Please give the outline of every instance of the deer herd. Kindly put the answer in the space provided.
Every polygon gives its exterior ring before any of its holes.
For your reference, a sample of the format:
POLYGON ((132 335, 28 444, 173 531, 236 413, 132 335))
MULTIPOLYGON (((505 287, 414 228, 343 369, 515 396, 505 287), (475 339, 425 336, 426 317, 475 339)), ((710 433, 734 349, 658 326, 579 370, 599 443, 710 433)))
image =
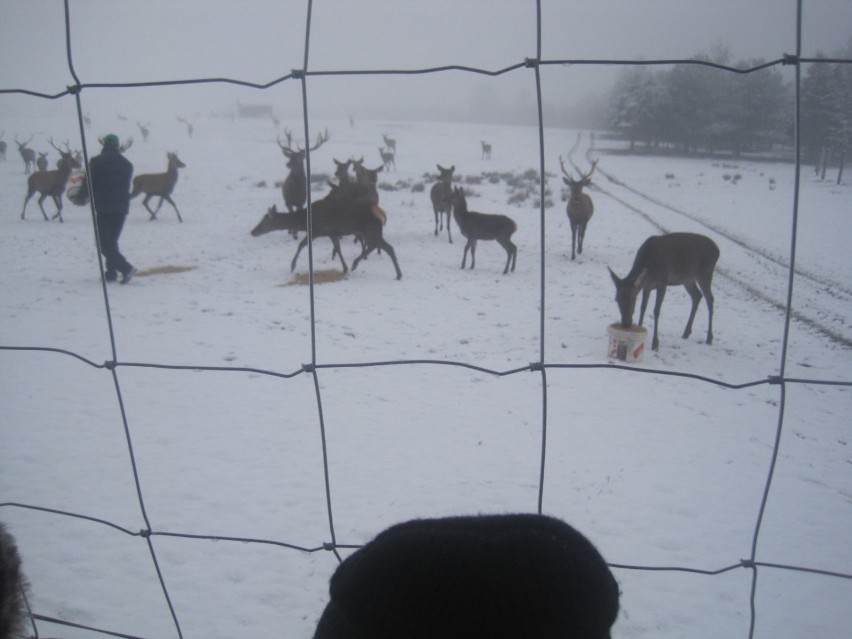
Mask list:
MULTIPOLYGON (((308 219, 308 179, 305 165, 308 152, 314 152, 329 140, 328 130, 323 131, 308 149, 294 146, 292 132, 285 130, 286 144, 279 135, 277 142, 285 158, 288 171, 280 189, 286 211, 279 212, 273 204, 250 233, 255 237, 277 230, 288 230, 295 238, 299 232, 311 232, 300 241, 290 265, 293 272, 300 253, 310 238, 328 237, 333 245, 332 258, 339 258, 344 274, 349 270, 340 248, 340 238, 352 235, 362 248, 352 264, 352 270, 373 251, 384 252, 391 258, 397 279, 403 278, 394 248, 382 235, 388 214, 379 206, 378 173, 395 169, 396 140, 382 133, 384 145, 378 148, 382 163, 373 169, 364 166, 364 158, 335 161, 334 181, 326 180, 330 193, 312 203, 308 219)), ((713 296, 711 286, 720 248, 706 236, 690 233, 668 233, 647 238, 638 249, 631 270, 622 279, 610 268, 622 328, 631 328, 637 299, 642 293, 638 326, 643 324, 651 290, 656 292, 652 349, 659 350, 658 325, 661 308, 668 285, 684 285, 693 303, 682 337, 688 338, 702 297, 708 309, 707 345, 712 343, 713 296)), ((435 220, 434 235, 441 235, 446 224, 448 243, 453 244, 451 218, 465 239, 461 266, 464 270, 470 253, 470 270, 475 267, 477 241, 495 241, 507 252, 503 275, 515 270, 518 249, 511 239, 519 226, 511 217, 469 210, 464 189, 454 185, 455 165, 446 168, 437 163, 438 173, 429 193, 435 220)), ((14 136, 27 176, 27 190, 21 215, 24 220, 28 201, 38 192, 38 205, 45 220, 62 219, 62 200, 71 172, 82 167, 82 155, 71 151, 68 140, 60 147, 50 138, 49 145, 61 155, 54 170, 48 170, 47 153, 38 153, 29 146, 33 136, 23 142, 14 136), (50 197, 57 211, 50 218, 42 205, 50 197)), ((599 160, 592 161, 590 169, 574 178, 560 155, 561 178, 568 189, 566 210, 571 232, 571 261, 583 253, 586 230, 595 210, 593 200, 583 189, 590 186, 599 160)), ((168 152, 166 172, 135 175, 130 198, 145 194, 142 203, 152 220, 156 220, 164 200, 172 206, 180 223, 183 219, 172 197, 178 178, 178 169, 186 167, 176 153, 168 152), (155 210, 149 206, 150 199, 159 197, 155 210)), ((482 140, 482 160, 491 158, 491 145, 482 140)), ((6 145, 0 130, 0 159, 5 159, 6 145)), ((143 139, 147 139, 149 124, 138 123, 143 139)), ((123 153, 134 143, 131 137, 119 148, 123 153)), ((192 136, 191 122, 179 118, 192 136)))

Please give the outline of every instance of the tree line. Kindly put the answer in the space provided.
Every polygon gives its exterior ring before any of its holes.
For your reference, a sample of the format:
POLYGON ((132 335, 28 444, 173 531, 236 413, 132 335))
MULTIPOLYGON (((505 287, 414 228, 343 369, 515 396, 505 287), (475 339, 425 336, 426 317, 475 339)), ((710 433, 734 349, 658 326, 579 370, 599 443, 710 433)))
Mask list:
MULTIPOLYGON (((794 84, 790 74, 776 66, 748 73, 736 73, 703 65, 677 65, 663 70, 641 65, 623 70, 609 97, 608 126, 631 142, 631 149, 670 151, 688 154, 728 153, 734 155, 772 152, 792 144, 794 129, 794 84)), ((816 161, 825 148, 840 151, 852 147, 852 64, 840 60, 852 60, 852 37, 846 47, 831 58, 817 55, 826 62, 804 64, 801 91, 801 139, 805 160, 816 161)), ((698 54, 694 59, 740 69, 750 69, 764 64, 763 60, 743 60, 731 65, 728 49, 721 48, 711 54, 698 54)))

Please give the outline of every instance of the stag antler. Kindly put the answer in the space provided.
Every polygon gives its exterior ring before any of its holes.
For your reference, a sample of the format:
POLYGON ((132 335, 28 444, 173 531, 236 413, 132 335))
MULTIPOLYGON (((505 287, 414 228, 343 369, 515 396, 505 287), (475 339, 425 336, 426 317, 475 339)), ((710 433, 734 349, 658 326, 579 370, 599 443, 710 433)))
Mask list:
MULTIPOLYGON (((119 151, 123 153, 125 151, 131 147, 135 139, 131 136, 126 139, 124 143, 119 146, 119 151)), ((103 146, 104 142, 104 136, 100 136, 98 139, 99 143, 103 146)))

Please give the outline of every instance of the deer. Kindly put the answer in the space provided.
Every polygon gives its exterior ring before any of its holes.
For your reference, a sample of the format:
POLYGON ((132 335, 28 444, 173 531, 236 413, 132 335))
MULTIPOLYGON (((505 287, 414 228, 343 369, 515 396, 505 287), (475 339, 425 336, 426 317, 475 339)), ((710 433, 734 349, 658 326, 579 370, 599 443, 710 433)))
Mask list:
POLYGON ((192 136, 193 138, 195 118, 194 117, 192 121, 188 121, 188 120, 180 116, 176 116, 178 122, 184 124, 187 130, 188 136, 191 140, 192 136))
POLYGON ((150 123, 144 124, 137 121, 137 126, 139 129, 143 139, 143 142, 147 142, 150 131, 150 123))
POLYGON ((503 274, 507 274, 511 264, 511 271, 514 272, 517 252, 517 247, 511 240, 511 236, 517 231, 517 223, 506 215, 488 214, 470 211, 467 206, 464 190, 460 187, 456 187, 453 192, 453 215, 463 235, 468 239, 464 250, 461 268, 465 268, 466 258, 469 250, 471 254, 471 271, 474 267, 476 246, 478 240, 495 240, 507 251, 507 259, 503 274))
POLYGON ((59 218, 59 222, 64 222, 62 215, 62 196, 65 191, 68 179, 73 169, 81 167, 81 163, 73 157, 70 149, 66 142, 66 150, 62 150, 54 144, 51 137, 48 143, 61 154, 57 170, 33 172, 28 179, 28 188, 23 207, 21 219, 25 219, 25 213, 28 202, 37 191, 41 194, 37 201, 45 221, 49 219, 43 207, 43 202, 47 197, 51 197, 56 205, 57 212, 52 219, 59 218))
POLYGON ((37 171, 40 172, 46 171, 48 168, 49 162, 47 158, 47 152, 41 153, 43 152, 38 152, 38 158, 36 159, 36 163, 37 171))
POLYGON ((29 174, 35 165, 36 156, 35 151, 27 147, 27 144, 32 141, 33 135, 25 142, 21 143, 15 135, 15 143, 17 144, 19 152, 25 164, 25 173, 29 174))
POLYGON ((178 209, 171 196, 178 179, 178 169, 186 166, 179 158, 177 153, 168 152, 167 157, 167 169, 165 173, 136 175, 133 179, 130 200, 142 193, 146 194, 142 202, 150 216, 149 221, 155 220, 164 200, 170 203, 176 212, 178 220, 182 223, 182 219, 178 209), (153 196, 159 196, 160 199, 156 210, 151 210, 148 203, 153 196))
MULTIPOLYGON (((307 200, 308 188, 307 177, 305 169, 306 149, 292 149, 292 134, 288 129, 285 133, 287 140, 286 147, 281 141, 280 136, 276 137, 278 144, 287 160, 287 165, 289 172, 282 185, 282 195, 288 212, 293 212, 305 206, 307 200)), ((329 138, 327 128, 324 133, 319 133, 315 144, 308 149, 312 152, 320 148, 329 138)), ((297 233, 293 231, 292 236, 296 237, 297 233)))
POLYGON ((438 237, 439 231, 439 224, 442 231, 443 229, 443 214, 447 215, 447 228, 449 243, 452 243, 451 229, 450 220, 452 215, 453 197, 453 192, 452 181, 455 165, 447 169, 438 164, 437 166, 439 173, 438 181, 431 188, 430 194, 435 220, 435 228, 434 235, 438 237))
POLYGON ((379 147, 379 153, 381 157, 383 164, 383 169, 388 171, 392 165, 394 171, 396 171, 395 158, 395 154, 392 150, 388 149, 386 152, 384 148, 379 147))
POLYGON ((396 152, 396 140, 392 138, 389 138, 386 134, 382 133, 382 135, 385 145, 388 149, 394 153, 396 152))
POLYGON ((0 160, 6 160, 7 143, 2 139, 5 133, 5 130, 0 130, 0 160))
POLYGON ((378 177, 378 173, 383 170, 383 166, 379 166, 374 169, 369 169, 363 166, 364 158, 357 160, 353 160, 353 168, 355 172, 356 179, 356 183, 362 187, 359 197, 365 197, 373 204, 378 205, 379 201, 379 196, 377 187, 378 177))
POLYGON ((353 164, 351 159, 344 162, 340 162, 333 158, 333 160, 336 166, 335 171, 335 175, 337 178, 340 185, 351 183, 351 177, 349 173, 349 167, 353 164))
POLYGON ((481 141, 481 145, 482 151, 481 159, 485 160, 491 158, 492 145, 484 141, 481 141))
POLYGON ((683 285, 691 297, 692 306, 682 338, 690 337, 694 318, 703 294, 708 310, 708 325, 706 344, 713 344, 712 323, 714 299, 711 288, 714 270, 720 254, 719 248, 710 238, 699 234, 679 232, 650 237, 643 242, 636 254, 632 268, 624 278, 620 278, 609 268, 610 274, 616 289, 615 299, 621 315, 621 327, 631 328, 638 293, 642 290, 642 297, 638 325, 642 326, 651 290, 656 290, 652 347, 654 351, 659 350, 658 319, 668 285, 683 285))
POLYGON ((560 155, 560 164, 564 175, 563 180, 570 190, 566 211, 570 224, 572 236, 571 259, 575 259, 576 254, 583 254, 583 244, 587 226, 594 212, 594 205, 592 200, 587 194, 583 192, 583 188, 591 184, 591 177, 595 170, 598 160, 593 161, 591 170, 587 173, 581 175, 580 179, 574 180, 570 173, 566 170, 564 162, 560 155))
MULTIPOLYGON (((354 200, 334 198, 325 198, 312 204, 311 211, 311 235, 306 237, 301 241, 291 262, 291 273, 295 270, 298 256, 310 239, 321 237, 329 237, 334 245, 334 251, 339 257, 344 273, 349 272, 341 251, 339 241, 341 237, 348 235, 357 235, 363 240, 362 253, 353 261, 352 270, 356 269, 359 262, 375 249, 381 248, 391 257, 396 273, 397 281, 403 277, 393 248, 383 237, 383 229, 387 216, 382 208, 365 200, 354 200)), ((279 213, 274 204, 250 233, 256 237, 275 230, 296 230, 307 231, 307 209, 300 208, 293 212, 279 213)))

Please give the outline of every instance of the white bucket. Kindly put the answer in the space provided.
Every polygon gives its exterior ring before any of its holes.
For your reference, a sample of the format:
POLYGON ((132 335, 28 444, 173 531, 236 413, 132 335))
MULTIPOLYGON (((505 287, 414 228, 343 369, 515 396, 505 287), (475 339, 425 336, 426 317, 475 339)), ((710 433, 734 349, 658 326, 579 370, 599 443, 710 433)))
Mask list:
POLYGON ((636 363, 641 361, 644 353, 644 347, 647 334, 647 329, 635 325, 628 328, 624 328, 618 323, 613 323, 607 329, 609 340, 608 357, 614 359, 630 363, 636 363))

